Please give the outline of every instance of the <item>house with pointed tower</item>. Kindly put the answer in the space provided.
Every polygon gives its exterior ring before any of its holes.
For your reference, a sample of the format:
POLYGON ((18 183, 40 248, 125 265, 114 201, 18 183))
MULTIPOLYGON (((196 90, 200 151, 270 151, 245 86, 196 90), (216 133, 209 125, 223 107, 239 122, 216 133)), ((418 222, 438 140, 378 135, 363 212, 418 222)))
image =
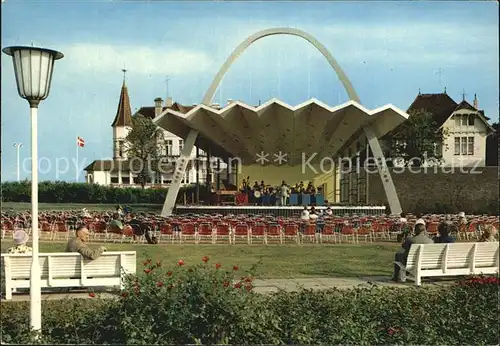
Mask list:
MULTIPOLYGON (((134 117, 139 116, 154 118, 167 109, 171 109, 186 114, 195 106, 185 106, 173 101, 168 95, 165 105, 161 98, 156 98, 153 106, 142 107, 133 115, 126 81, 124 75, 116 114, 112 123, 113 153, 113 160, 96 160, 84 168, 87 183, 120 187, 141 187, 137 180, 134 158, 128 157, 126 149, 126 139, 134 125, 134 117)), ((188 184, 197 182, 204 183, 209 179, 213 180, 213 175, 207 170, 206 156, 203 152, 195 147, 191 155, 190 164, 182 182, 188 184)), ((163 156, 164 162, 175 163, 183 148, 183 139, 163 129, 164 151, 163 156)), ((146 187, 168 187, 172 180, 174 169, 167 164, 162 173, 152 172, 146 187)), ((210 160, 217 160, 216 157, 210 160)))
POLYGON ((484 110, 480 110, 477 95, 475 95, 472 104, 467 101, 464 93, 462 96, 462 101, 458 103, 449 96, 445 88, 443 93, 419 93, 406 112, 411 113, 418 110, 424 110, 432 114, 438 127, 445 129, 447 134, 443 143, 435 143, 436 151, 442 155, 442 165, 447 166, 461 167, 480 166, 482 167, 486 165, 486 147, 487 137, 493 134, 495 130, 488 122, 489 118, 485 116, 484 110))

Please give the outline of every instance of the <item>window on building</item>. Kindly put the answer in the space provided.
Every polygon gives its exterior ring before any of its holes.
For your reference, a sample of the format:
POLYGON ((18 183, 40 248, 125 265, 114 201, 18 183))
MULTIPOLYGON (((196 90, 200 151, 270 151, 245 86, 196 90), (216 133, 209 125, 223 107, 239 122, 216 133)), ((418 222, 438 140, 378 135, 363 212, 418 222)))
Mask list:
POLYGON ((461 145, 460 147, 461 139, 460 137, 455 137, 454 140, 454 155, 460 155, 460 151, 461 145))
POLYGON ((182 152, 184 143, 182 139, 180 139, 179 142, 179 156, 182 152))
POLYGON ((461 117, 460 115, 456 115, 454 116, 455 122, 455 127, 460 127, 461 123, 461 117))
POLYGON ((467 137, 461 137, 461 154, 463 155, 467 155, 467 137))
POLYGON ((173 145, 173 141, 171 140, 165 140, 166 155, 169 156, 173 155, 173 150, 172 152, 173 145))
POLYGON ((120 140, 119 142, 118 140, 118 157, 123 157, 124 145, 124 141, 120 140))
POLYGON ((469 114, 468 117, 468 125, 470 126, 474 126, 475 116, 475 114, 469 114))
POLYGON ((470 155, 474 155, 474 137, 468 137, 468 150, 467 154, 470 155))
POLYGON ((118 177, 111 177, 111 183, 114 184, 118 184, 118 177))
POLYGON ((461 125, 463 126, 467 126, 468 124, 468 115, 462 115, 462 120, 461 125))

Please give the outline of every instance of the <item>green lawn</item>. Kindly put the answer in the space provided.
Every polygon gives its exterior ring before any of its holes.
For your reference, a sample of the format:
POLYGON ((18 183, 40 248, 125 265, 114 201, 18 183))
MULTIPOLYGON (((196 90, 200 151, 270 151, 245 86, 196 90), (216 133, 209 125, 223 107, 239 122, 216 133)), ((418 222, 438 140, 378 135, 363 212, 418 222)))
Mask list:
MULTIPOLYGON (((72 204, 68 203, 39 203, 39 211, 48 211, 55 210, 59 211, 66 210, 80 210, 85 207, 91 211, 115 211, 117 204, 82 204, 76 203, 72 204)), ((31 203, 15 202, 3 202, 1 207, 3 211, 7 211, 13 208, 15 212, 21 211, 27 211, 31 210, 31 203)), ((161 212, 162 205, 158 204, 138 204, 136 205, 132 204, 126 205, 131 207, 134 212, 154 212, 158 213, 161 212)))
MULTIPOLYGON (((327 245, 313 244, 300 246, 294 245, 281 246, 277 245, 232 245, 178 245, 154 245, 116 244, 110 243, 105 245, 109 251, 122 251, 129 250, 136 251, 138 259, 138 272, 145 258, 150 258, 155 261, 160 260, 166 265, 175 265, 179 259, 183 259, 187 265, 201 263, 201 258, 206 255, 210 257, 210 263, 219 263, 225 266, 238 265, 242 271, 249 270, 253 265, 258 264, 256 275, 261 278, 293 278, 316 277, 336 277, 385 276, 391 275, 393 256, 399 245, 395 244, 349 244, 327 245)), ((64 251, 65 243, 50 243, 44 242, 40 244, 40 252, 59 252, 64 251)), ((3 253, 12 243, 3 240, 1 247, 3 253)))

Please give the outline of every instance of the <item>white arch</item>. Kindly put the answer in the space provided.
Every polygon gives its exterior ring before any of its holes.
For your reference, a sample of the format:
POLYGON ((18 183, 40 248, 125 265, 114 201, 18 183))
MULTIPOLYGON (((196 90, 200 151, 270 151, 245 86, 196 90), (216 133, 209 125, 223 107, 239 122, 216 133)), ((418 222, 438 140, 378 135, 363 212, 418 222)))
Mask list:
POLYGON ((360 102, 359 98, 347 76, 328 49, 315 38, 311 35, 301 30, 293 28, 272 28, 257 32, 240 43, 226 60, 214 78, 203 99, 202 103, 206 105, 210 105, 218 87, 224 76, 230 67, 247 48, 255 42, 268 36, 279 35, 290 35, 299 37, 311 43, 327 60, 330 65, 336 73, 350 99, 359 103, 360 102))
MULTIPOLYGON (((217 89, 223 77, 235 60, 252 44, 258 40, 268 36, 279 35, 291 35, 299 37, 309 42, 326 58, 330 65, 336 73, 350 99, 361 104, 360 100, 351 83, 345 73, 325 46, 312 36, 302 30, 291 28, 272 28, 260 31, 249 37, 236 47, 236 48, 226 60, 214 78, 202 101, 203 104, 210 105, 217 89)), ((398 214, 402 212, 400 202, 390 173, 385 163, 385 158, 377 138, 371 126, 364 127, 364 132, 371 147, 386 194, 392 214, 398 214)), ((188 161, 198 135, 197 131, 191 130, 185 139, 184 148, 176 164, 173 180, 168 190, 162 211, 163 216, 171 215, 173 210, 180 187, 181 181, 187 167, 188 161)))

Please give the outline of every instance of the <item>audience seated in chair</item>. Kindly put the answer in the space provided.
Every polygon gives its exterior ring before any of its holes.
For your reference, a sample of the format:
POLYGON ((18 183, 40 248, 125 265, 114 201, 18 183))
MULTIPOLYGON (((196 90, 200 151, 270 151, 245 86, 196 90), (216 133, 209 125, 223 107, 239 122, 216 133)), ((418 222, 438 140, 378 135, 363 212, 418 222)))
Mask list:
POLYGON ((467 220, 466 216, 464 212, 460 212, 458 213, 459 223, 461 225, 465 225, 467 224, 467 220))
POLYGON ((314 206, 312 206, 310 211, 309 214, 309 219, 312 220, 316 220, 318 217, 317 212, 314 206))
POLYGON ((493 225, 489 224, 488 224, 484 226, 483 234, 481 235, 480 242, 494 242, 498 241, 496 238, 498 231, 493 225))
POLYGON ((434 243, 454 243, 455 239, 449 235, 451 226, 444 222, 439 224, 437 230, 438 234, 439 235, 433 238, 434 243))
MULTIPOLYGON (((434 241, 427 236, 426 231, 425 224, 419 223, 415 225, 414 232, 415 235, 406 239, 402 244, 402 248, 396 253, 395 257, 395 261, 400 263, 406 264, 407 259, 410 248, 412 244, 432 244, 434 241)), ((392 281, 399 281, 399 277, 400 267, 396 264, 394 264, 394 271, 392 281)))
POLYGON ((300 219, 302 220, 300 221, 309 221, 310 219, 310 213, 307 207, 304 207, 303 211, 302 211, 300 219))

